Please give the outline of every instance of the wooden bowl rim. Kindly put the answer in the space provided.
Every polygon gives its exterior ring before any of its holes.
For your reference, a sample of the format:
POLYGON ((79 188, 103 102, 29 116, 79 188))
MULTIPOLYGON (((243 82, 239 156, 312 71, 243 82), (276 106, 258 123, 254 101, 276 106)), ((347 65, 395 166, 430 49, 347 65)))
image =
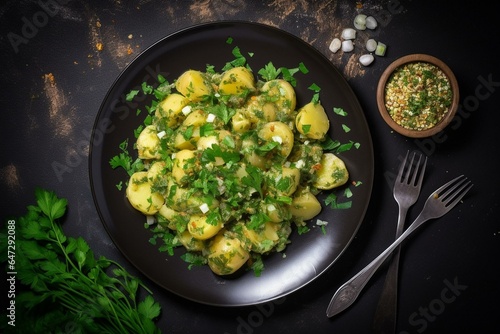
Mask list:
POLYGON ((426 54, 411 54, 399 58, 389 65, 382 74, 379 80, 376 93, 379 112, 386 123, 395 131, 405 136, 415 138, 420 138, 429 137, 443 130, 451 121, 455 115, 458 108, 459 100, 459 90, 458 83, 454 74, 450 68, 441 60, 433 56, 426 54), (426 62, 434 65, 441 69, 445 74, 450 82, 453 95, 451 104, 445 116, 441 121, 431 128, 424 130, 413 130, 405 128, 395 122, 389 114, 385 105, 385 88, 387 81, 392 73, 398 68, 412 62, 426 62))

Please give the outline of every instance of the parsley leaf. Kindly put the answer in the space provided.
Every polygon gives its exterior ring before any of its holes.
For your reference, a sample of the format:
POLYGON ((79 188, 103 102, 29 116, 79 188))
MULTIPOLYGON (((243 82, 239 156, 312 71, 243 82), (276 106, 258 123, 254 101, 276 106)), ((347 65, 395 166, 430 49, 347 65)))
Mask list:
MULTIPOLYGON (((38 188, 35 191, 36 205, 29 206, 26 214, 16 220, 16 268, 18 281, 23 287, 16 291, 16 307, 23 311, 16 314, 16 332, 44 332, 51 331, 62 332, 67 330, 67 324, 72 324, 72 328, 78 332, 85 333, 145 333, 156 334, 161 333, 153 321, 161 314, 161 307, 153 298, 149 289, 137 278, 128 273, 120 264, 104 257, 96 258, 88 243, 81 237, 75 238, 66 236, 59 222, 67 211, 67 200, 59 197, 53 192, 38 188), (142 292, 147 293, 143 300, 138 299, 142 292), (139 286, 144 290, 139 292, 139 286)), ((0 245, 7 245, 7 234, 4 226, 0 238, 0 245)), ((2 262, 8 259, 4 256, 2 262)))
POLYGON ((317 84, 314 83, 308 87, 308 89, 313 91, 314 93, 311 101, 315 104, 319 103, 319 93, 321 89, 317 84))
POLYGON ((259 168, 252 165, 248 165, 245 169, 248 174, 241 179, 242 183, 247 186, 256 190, 260 195, 262 197, 263 194, 262 189, 263 177, 262 172, 259 168))
POLYGON ((270 62, 263 67, 265 68, 260 69, 258 72, 259 75, 266 81, 270 81, 276 79, 279 75, 281 71, 281 70, 276 69, 272 62, 270 62))

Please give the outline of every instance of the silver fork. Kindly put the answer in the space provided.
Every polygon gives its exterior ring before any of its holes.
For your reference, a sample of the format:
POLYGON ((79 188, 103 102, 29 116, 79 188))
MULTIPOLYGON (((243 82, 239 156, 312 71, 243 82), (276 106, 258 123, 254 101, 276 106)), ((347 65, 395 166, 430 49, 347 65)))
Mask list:
MULTIPOLYGON (((393 195, 399 206, 399 213, 395 239, 397 239, 403 232, 408 209, 416 202, 419 196, 427 161, 427 156, 421 168, 422 155, 420 154, 417 162, 415 164, 415 152, 412 156, 411 160, 408 165, 408 158, 409 154, 408 151, 401 165, 393 188, 393 195)), ((381 296, 375 313, 373 327, 374 333, 394 333, 396 326, 397 302, 398 272, 400 253, 401 247, 397 247, 394 251, 390 262, 381 296)))
POLYGON ((336 292, 332 298, 325 314, 329 317, 336 315, 350 306, 356 299, 373 274, 401 242, 426 221, 441 217, 457 205, 473 185, 465 176, 461 175, 442 186, 432 193, 427 199, 421 212, 415 220, 400 237, 393 242, 389 247, 356 275, 341 286, 336 292))

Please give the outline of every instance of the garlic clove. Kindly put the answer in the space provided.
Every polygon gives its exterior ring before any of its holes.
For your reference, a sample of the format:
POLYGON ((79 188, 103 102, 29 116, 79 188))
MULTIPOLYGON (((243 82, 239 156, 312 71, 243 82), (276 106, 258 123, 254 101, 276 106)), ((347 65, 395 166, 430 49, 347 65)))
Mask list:
POLYGON ((354 47, 352 40, 344 40, 346 41, 342 41, 342 51, 345 52, 349 52, 353 51, 354 47))
POLYGON ((373 55, 369 54, 366 54, 359 57, 359 62, 364 66, 369 66, 374 60, 374 59, 373 55))
POLYGON ((334 53, 336 53, 341 47, 341 42, 339 38, 334 38, 330 44, 329 46, 329 50, 334 53))

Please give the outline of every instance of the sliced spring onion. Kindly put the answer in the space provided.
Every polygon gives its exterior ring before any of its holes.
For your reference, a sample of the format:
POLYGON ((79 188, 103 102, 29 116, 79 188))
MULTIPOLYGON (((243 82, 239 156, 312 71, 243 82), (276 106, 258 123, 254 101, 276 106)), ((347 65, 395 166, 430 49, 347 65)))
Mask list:
POLYGON ((372 30, 376 28, 378 24, 375 18, 371 16, 368 16, 366 19, 366 28, 370 29, 372 30))
POLYGON ((365 46, 367 51, 372 52, 376 50, 377 46, 377 42, 373 39, 368 39, 365 46))
POLYGON ((359 14, 355 17, 354 22, 354 27, 359 30, 365 30, 367 26, 366 27, 366 22, 367 16, 363 14, 359 14))
POLYGON ((375 55, 380 56, 384 56, 386 51, 387 46, 384 43, 378 42, 377 45, 375 52, 375 55))

